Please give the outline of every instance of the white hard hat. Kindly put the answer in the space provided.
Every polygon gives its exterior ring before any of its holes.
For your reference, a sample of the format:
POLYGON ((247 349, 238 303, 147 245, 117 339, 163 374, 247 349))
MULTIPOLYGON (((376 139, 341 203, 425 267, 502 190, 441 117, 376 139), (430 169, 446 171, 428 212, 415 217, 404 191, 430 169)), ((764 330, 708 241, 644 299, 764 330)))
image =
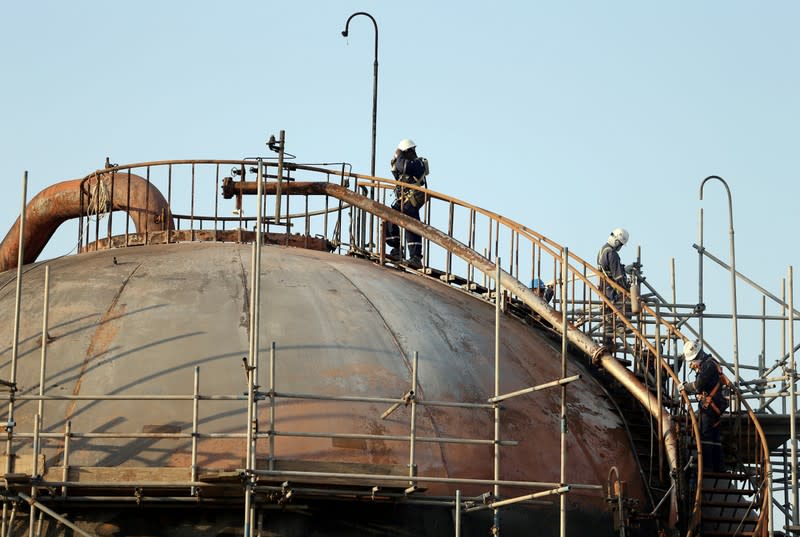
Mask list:
POLYGON ((616 248, 626 244, 629 239, 629 233, 625 229, 621 228, 615 228, 611 233, 609 237, 609 243, 611 246, 616 248))
POLYGON ((401 151, 405 151, 416 147, 416 145, 412 140, 408 139, 404 139, 399 142, 397 149, 401 151))
POLYGON ((702 347, 701 343, 697 340, 687 340, 684 344, 683 352, 684 356, 687 361, 693 361, 697 357, 700 352, 702 347))

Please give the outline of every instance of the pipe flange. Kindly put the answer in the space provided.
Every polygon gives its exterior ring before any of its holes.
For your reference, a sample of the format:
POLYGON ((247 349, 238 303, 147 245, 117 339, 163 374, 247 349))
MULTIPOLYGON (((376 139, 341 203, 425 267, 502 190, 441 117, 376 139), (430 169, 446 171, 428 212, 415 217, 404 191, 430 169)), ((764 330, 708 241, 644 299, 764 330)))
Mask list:
POLYGON ((603 345, 600 345, 591 356, 591 363, 594 365, 599 366, 601 362, 601 356, 605 353, 610 353, 609 349, 603 345))

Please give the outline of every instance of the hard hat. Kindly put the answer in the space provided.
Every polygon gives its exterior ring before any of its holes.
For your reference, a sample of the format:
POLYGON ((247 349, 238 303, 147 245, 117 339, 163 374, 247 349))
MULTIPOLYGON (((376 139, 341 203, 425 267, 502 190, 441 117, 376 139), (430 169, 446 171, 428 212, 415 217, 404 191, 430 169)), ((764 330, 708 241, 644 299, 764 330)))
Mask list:
POLYGON ((399 142, 399 143, 397 147, 398 150, 402 151, 406 151, 408 150, 416 147, 416 145, 412 140, 408 139, 404 139, 399 142))
POLYGON ((687 340, 684 344, 683 352, 684 356, 687 361, 694 361, 698 356, 702 348, 700 341, 696 340, 687 340))
POLYGON ((625 229, 621 228, 615 228, 611 233, 609 237, 609 243, 611 246, 616 248, 626 244, 629 239, 629 233, 625 229))

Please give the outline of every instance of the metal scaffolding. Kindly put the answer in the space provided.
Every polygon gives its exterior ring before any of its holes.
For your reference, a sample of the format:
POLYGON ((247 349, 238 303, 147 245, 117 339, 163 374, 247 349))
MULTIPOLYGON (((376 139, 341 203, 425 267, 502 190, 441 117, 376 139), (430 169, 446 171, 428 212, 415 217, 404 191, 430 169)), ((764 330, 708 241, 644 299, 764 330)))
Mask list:
MULTIPOLYGON (((502 507, 558 494, 562 536, 567 528, 565 494, 574 489, 603 489, 603 483, 566 483, 567 386, 581 377, 567 374, 567 351, 584 355, 646 411, 652 456, 645 473, 648 484, 656 484, 652 515, 674 523, 680 512, 682 535, 699 535, 705 516, 701 489, 704 475, 697 420, 690 399, 678 391, 681 341, 703 333, 703 321, 734 318, 749 322, 780 323, 789 345, 770 368, 764 352, 757 368, 735 362, 733 395, 736 403, 728 431, 737 448, 735 470, 747 477, 750 507, 740 518, 753 535, 772 535, 773 512, 783 513, 788 531, 797 531, 794 324, 791 269, 788 275, 788 296, 779 299, 734 270, 736 280, 749 284, 782 309, 781 314, 729 315, 707 312, 701 304, 678 303, 673 279, 671 300, 667 300, 642 277, 633 291, 605 281, 596 268, 554 241, 504 217, 433 191, 346 171, 347 164, 303 165, 284 160, 282 132, 277 163, 266 157, 242 160, 168 161, 106 167, 81 181, 78 235, 81 252, 128 246, 194 241, 252 242, 248 355, 243 359, 247 389, 244 394, 210 394, 200 392, 200 367, 194 368, 193 393, 162 395, 51 395, 44 390, 47 331, 47 283, 45 287, 39 393, 21 396, 15 389, 16 356, 12 355, 8 400, 6 486, 3 498, 2 535, 15 524, 19 503, 30 505, 29 534, 39 534, 43 514, 54 516, 50 504, 109 502, 108 489, 116 490, 113 501, 180 504, 214 497, 213 491, 240 490, 244 535, 257 535, 265 498, 283 505, 292 497, 333 494, 318 484, 335 479, 349 484, 338 492, 357 493, 453 509, 455 534, 459 537, 463 513, 491 509, 495 534, 500 534, 502 507), (281 392, 275 364, 280 361, 279 342, 272 342, 266 391, 259 376, 262 244, 280 244, 330 250, 404 268, 385 256, 383 244, 372 244, 370 237, 382 237, 385 221, 409 228, 423 236, 426 265, 418 273, 468 292, 495 306, 494 390, 483 403, 423 400, 417 391, 419 357, 415 352, 409 388, 402 396, 281 392), (502 480, 501 451, 515 442, 501 437, 502 401, 558 386, 561 392, 559 482, 502 480), (191 443, 191 465, 153 481, 151 473, 135 481, 75 479, 70 470, 70 441, 109 438, 180 439, 191 443), (191 416, 191 432, 102 433, 74 430, 68 420, 63 433, 44 432, 45 403, 51 400, 88 401, 121 400, 186 401, 191 416), (323 471, 280 468, 275 439, 282 437, 375 440, 408 443, 408 462, 405 474, 323 471), (560 336, 562 362, 560 377, 511 393, 500 393, 501 323, 504 315, 515 315, 560 336), (325 431, 282 431, 278 401, 293 399, 388 405, 383 418, 403 407, 408 409, 408 435, 386 435, 325 431), (420 443, 492 445, 493 479, 453 478, 418 474, 415 450, 420 443), (417 406, 445 406, 492 413, 493 433, 485 438, 419 436, 416 424, 417 406), (244 441, 244 463, 235 476, 207 476, 197 460, 199 440, 230 437, 244 441), (241 432, 209 432, 199 430, 204 401, 245 402, 246 425, 241 432), (361 194, 370 189, 390 190, 408 188, 423 190, 427 201, 422 221, 416 221, 361 194), (420 492, 426 482, 492 487, 483 497, 428 497, 420 492), (32 431, 17 431, 13 422, 14 404, 34 400, 40 405, 32 431), (59 476, 38 466, 43 442, 58 442, 63 452, 59 476), (16 441, 30 443, 33 455, 30 474, 15 475, 11 466, 16 441), (220 200, 235 200, 236 217, 219 216, 220 200), (243 198, 254 193, 258 201, 255 216, 245 216, 243 198), (179 182, 193 193, 187 206, 173 195, 179 182), (164 205, 153 205, 155 183, 167 194, 164 205), (615 286, 623 301, 611 301, 602 290, 603 286, 615 286), (768 442, 772 433, 790 436, 776 447, 768 442), (503 494, 505 488, 535 489, 517 496, 503 494), (197 193, 210 186, 213 190, 210 203, 197 193), (259 416, 259 401, 268 406, 266 423, 259 416), (301 211, 290 213, 291 199, 300 199, 301 211), (222 166, 232 166, 230 177, 220 179, 222 166), (686 472, 697 481, 692 485, 677 477, 686 472), (268 197, 274 196, 274 214, 267 214, 268 197), (755 372, 755 378, 741 379, 740 370, 755 372), (763 417, 774 417, 765 436, 763 417), (128 217, 114 219, 114 210, 127 211, 128 217), (748 400, 758 400, 757 411, 751 410, 748 400)), ((626 531, 624 494, 609 476, 609 495, 619 506, 620 534, 626 531)), ((706 258, 732 270, 704 249, 700 240, 700 285, 702 299, 702 260, 706 258)), ((18 272, 23 264, 23 232, 20 224, 18 272)), ((706 340, 705 347, 728 368, 732 368, 706 340)), ((214 501, 232 502, 228 495, 214 501)))

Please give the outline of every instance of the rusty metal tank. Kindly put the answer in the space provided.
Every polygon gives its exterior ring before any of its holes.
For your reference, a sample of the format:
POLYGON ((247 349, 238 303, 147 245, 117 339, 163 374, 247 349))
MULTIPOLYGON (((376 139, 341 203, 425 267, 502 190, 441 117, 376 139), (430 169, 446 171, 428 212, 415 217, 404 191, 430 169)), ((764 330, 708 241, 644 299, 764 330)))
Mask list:
MULTIPOLYGON (((624 500, 644 511, 652 508, 635 450, 619 408, 591 372, 588 357, 572 348, 563 374, 560 336, 544 322, 537 324, 510 307, 498 313, 489 288, 450 285, 452 278, 327 251, 327 238, 311 234, 307 215, 315 214, 332 226, 327 198, 323 210, 309 209, 308 195, 325 193, 318 183, 305 183, 306 234, 265 234, 260 258, 260 291, 253 290, 254 236, 240 216, 231 230, 213 207, 215 229, 208 231, 195 211, 195 163, 191 163, 191 212, 181 215, 172 196, 173 163, 163 197, 151 181, 150 163, 141 176, 106 170, 94 174, 94 190, 81 179, 52 187, 58 198, 41 193, 29 206, 39 210, 23 241, 40 249, 61 220, 81 215, 82 254, 24 265, 18 282, 16 269, 0 273, 0 328, 6 432, 2 530, 21 535, 37 525, 46 535, 269 535, 278 536, 503 535, 558 534, 563 496, 567 535, 615 535, 615 511, 608 506, 609 480, 624 482, 624 500), (137 231, 115 236, 109 217, 107 238, 101 239, 99 218, 90 226, 89 215, 126 209, 137 231), (542 387, 564 377, 579 378, 566 387, 566 481, 560 483, 562 387, 542 387), (541 389, 491 404, 491 397, 536 387, 541 389), (16 323, 16 290, 20 281, 20 313, 16 323), (258 352, 251 349, 253 330, 258 332, 258 352)), ((3 243, 3 267, 9 267, 18 253, 14 226, 3 243)), ((226 199, 250 193, 225 178, 226 199)), ((366 217, 351 212, 350 232, 365 225, 366 217)), ((340 197, 336 229, 346 229, 340 197)), ((381 205, 373 203, 377 217, 391 217, 381 205)), ((246 162, 235 162, 244 182, 246 162)), ((281 185, 264 183, 279 194, 281 185)))
MULTIPOLYGON (((18 361, 13 472, 31 473, 31 438, 38 402, 23 397, 37 394, 43 370, 45 399, 41 425, 45 480, 68 481, 79 491, 81 479, 142 484, 135 488, 158 499, 162 489, 148 489, 147 483, 190 481, 195 369, 199 371, 197 434, 196 462, 199 478, 222 480, 244 467, 247 386, 243 358, 247 355, 251 245, 226 243, 185 243, 99 251, 50 261, 48 343, 43 367, 41 353, 44 263, 25 266, 18 361), (71 427, 66 474, 64 468, 64 433, 68 421, 71 427), (163 396, 165 400, 137 400, 135 396, 163 396), (87 399, 57 399, 65 395, 87 399), (90 396, 113 396, 99 401, 90 396)), ((398 476, 408 472, 410 442, 392 438, 409 436, 409 406, 403 405, 382 420, 389 405, 369 398, 399 398, 411 389, 414 353, 418 353, 415 465, 418 476, 492 480, 494 418, 491 409, 426 406, 424 402, 465 402, 483 406, 494 391, 494 306, 429 278, 378 266, 369 261, 317 251, 273 246, 263 248, 259 384, 262 393, 269 387, 271 344, 274 340, 274 391, 291 396, 276 399, 274 429, 287 436, 274 437, 276 467, 327 472, 379 472, 398 476), (483 439, 485 444, 435 443, 434 438, 483 439), (338 401, 300 398, 301 394, 355 399, 338 401), (326 438, 302 436, 314 432, 343 435, 326 438), (386 435, 385 440, 357 435, 386 435)), ((583 378, 569 387, 568 477, 570 483, 605 484, 611 466, 616 467, 630 487, 629 493, 644 500, 641 479, 622 421, 612 403, 579 362, 570 361, 568 373, 583 378)), ((506 481, 558 482, 560 390, 551 388, 504 403, 500 439, 518 443, 500 448, 500 477, 506 481)), ((560 376, 560 343, 510 315, 502 315, 500 390, 505 393, 550 381, 560 376)), ((335 487, 317 500, 341 505, 347 522, 337 522, 328 507, 318 525, 301 516, 303 529, 315 535, 348 534, 343 528, 370 527, 370 507, 387 508, 385 503, 340 496, 335 487)), ((596 535, 611 534, 612 525, 604 504, 605 490, 574 490, 568 494, 570 515, 580 527, 594 526, 596 535)), ((558 523, 558 501, 517 507, 502 515, 504 535, 523 535, 533 526, 558 523)), ((0 316, 4 371, 8 371, 14 320, 14 270, 0 275, 0 316)), ((482 495, 493 487, 479 483, 421 483, 413 498, 452 496, 457 488, 465 497, 482 495)), ((429 517, 414 515, 407 519, 423 534, 446 534, 439 524, 425 530, 429 517)), ((464 520, 478 536, 489 530, 485 511, 464 520)), ((326 488, 343 480, 311 477, 288 482, 326 488)), ((269 426, 270 401, 266 397, 257 406, 259 427, 269 426)), ((268 438, 258 440, 257 467, 268 468, 268 438)), ((374 479, 387 491, 406 489, 409 482, 374 479)), ((504 497, 536 492, 534 488, 501 486, 504 497)), ((415 505, 400 503, 391 516, 380 511, 378 519, 389 520, 415 505)), ((265 525, 276 524, 273 535, 284 535, 279 516, 268 514, 265 525)), ((106 514, 117 535, 128 535, 125 524, 106 514)), ((447 510, 419 506, 439 515, 442 524, 452 524, 447 510)), ((298 515, 288 508, 287 528, 295 528, 298 515)), ((400 535, 389 528, 369 535, 400 535)))

